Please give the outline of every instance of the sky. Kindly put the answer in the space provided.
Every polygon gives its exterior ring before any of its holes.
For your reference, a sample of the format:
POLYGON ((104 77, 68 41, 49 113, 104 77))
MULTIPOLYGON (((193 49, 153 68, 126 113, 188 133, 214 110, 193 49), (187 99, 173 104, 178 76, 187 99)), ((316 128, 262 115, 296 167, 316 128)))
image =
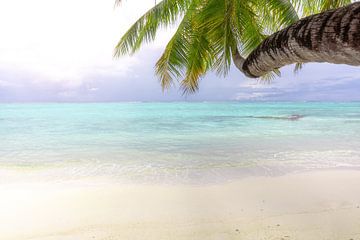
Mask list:
POLYGON ((274 80, 269 84, 246 78, 233 66, 229 75, 225 78, 209 73, 201 80, 199 92, 185 97, 176 87, 163 93, 154 72, 154 66, 174 30, 168 29, 160 31, 155 42, 147 45, 134 55, 117 59, 113 58, 114 47, 121 36, 144 12, 153 6, 155 0, 127 0, 119 7, 114 7, 114 0, 64 0, 60 1, 48 0, 20 0, 14 1, 0 0, 0 102, 105 102, 128 101, 292 101, 360 101, 360 67, 326 64, 306 64, 299 73, 293 74, 293 66, 282 67, 282 77, 274 80))

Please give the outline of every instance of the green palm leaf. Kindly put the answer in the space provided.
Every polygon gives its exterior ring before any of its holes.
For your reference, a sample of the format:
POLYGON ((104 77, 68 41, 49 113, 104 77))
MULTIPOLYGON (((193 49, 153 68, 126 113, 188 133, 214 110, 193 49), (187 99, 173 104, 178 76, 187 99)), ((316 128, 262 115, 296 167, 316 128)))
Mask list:
POLYGON ((142 44, 153 41, 159 28, 168 26, 175 23, 180 16, 188 9, 188 0, 164 0, 155 6, 147 12, 130 27, 130 28, 122 37, 115 48, 115 53, 113 54, 117 57, 128 54, 132 54, 138 50, 142 44))
MULTIPOLYGON (((163 0, 138 19, 122 37, 116 47, 114 55, 118 57, 127 54, 133 54, 144 44, 154 40, 158 29, 168 27, 177 23, 181 20, 176 32, 167 45, 164 52, 156 64, 156 73, 164 90, 172 86, 175 80, 181 81, 180 85, 184 93, 192 93, 198 90, 200 78, 210 71, 215 71, 218 75, 226 76, 230 70, 233 53, 238 51, 244 58, 251 52, 269 35, 299 20, 299 16, 304 16, 348 4, 351 0, 224 0, 163 0)), ((270 80, 281 73, 278 69, 264 77, 270 80)), ((302 67, 300 63, 295 66, 296 71, 302 67)), ((123 0, 116 0, 116 4, 120 4, 123 0)))

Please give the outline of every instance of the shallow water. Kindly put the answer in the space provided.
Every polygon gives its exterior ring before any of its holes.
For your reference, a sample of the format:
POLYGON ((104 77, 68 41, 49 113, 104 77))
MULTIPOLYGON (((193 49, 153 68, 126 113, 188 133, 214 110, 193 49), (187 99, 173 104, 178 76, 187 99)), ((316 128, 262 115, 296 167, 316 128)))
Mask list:
POLYGON ((7 176, 6 181, 15 180, 17 174, 29 177, 39 177, 51 180, 57 180, 99 176, 110 177, 117 181, 146 182, 152 181, 171 182, 203 182, 229 180, 243 176, 256 175, 275 175, 293 171, 329 168, 360 168, 360 103, 241 103, 105 103, 83 104, 0 104, 0 169, 2 176, 7 176))

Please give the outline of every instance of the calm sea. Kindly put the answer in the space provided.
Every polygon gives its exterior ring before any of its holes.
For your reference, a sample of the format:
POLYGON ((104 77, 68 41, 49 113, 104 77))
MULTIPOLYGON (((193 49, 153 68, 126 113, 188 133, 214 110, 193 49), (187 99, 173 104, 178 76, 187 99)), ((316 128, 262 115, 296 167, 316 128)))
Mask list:
POLYGON ((145 182, 157 181, 162 182, 201 182, 230 180, 240 177, 254 175, 276 175, 294 171, 336 168, 360 168, 360 103, 228 103, 134 103, 54 104, 0 104, 0 181, 14 181, 18 178, 42 178, 48 180, 74 179, 92 177, 109 177, 116 181, 145 182))

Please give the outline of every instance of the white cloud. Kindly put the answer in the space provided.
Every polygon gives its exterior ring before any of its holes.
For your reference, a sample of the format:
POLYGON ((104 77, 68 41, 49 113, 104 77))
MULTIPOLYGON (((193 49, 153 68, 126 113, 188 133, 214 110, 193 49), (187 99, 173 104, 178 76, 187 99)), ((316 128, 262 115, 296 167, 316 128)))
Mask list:
POLYGON ((352 66, 328 64, 320 64, 306 64, 305 68, 298 74, 293 74, 291 65, 282 69, 283 77, 277 78, 270 83, 260 83, 255 80, 247 79, 241 82, 237 86, 237 92, 233 95, 232 99, 237 100, 288 100, 311 99, 309 100, 328 99, 336 100, 341 99, 357 99, 359 98, 352 93, 352 87, 356 89, 358 80, 360 77, 360 69, 352 66), (339 96, 334 92, 339 91, 345 91, 340 88, 345 88, 349 95, 339 96))
MULTIPOLYGON (((81 84, 89 75, 106 73, 110 75, 125 76, 131 68, 139 63, 138 57, 127 57, 116 60, 112 56, 114 47, 119 38, 133 22, 154 4, 153 0, 137 0, 125 1, 119 8, 114 8, 114 0, 64 0, 60 1, 40 0, 20 0, 14 1, 0 0, 0 27, 1 31, 0 46, 0 63, 1 67, 30 73, 38 77, 37 81, 63 82, 72 86, 81 84)), ((162 34, 157 44, 151 47, 162 47, 168 37, 162 34)))

